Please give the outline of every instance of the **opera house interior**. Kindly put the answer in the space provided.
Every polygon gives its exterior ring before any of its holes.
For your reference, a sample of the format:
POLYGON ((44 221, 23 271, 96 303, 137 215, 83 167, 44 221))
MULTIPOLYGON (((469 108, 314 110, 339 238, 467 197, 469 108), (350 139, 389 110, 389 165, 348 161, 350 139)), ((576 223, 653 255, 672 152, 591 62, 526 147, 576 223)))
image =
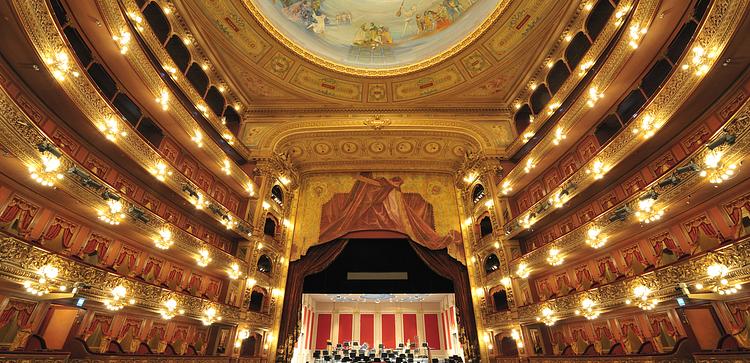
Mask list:
POLYGON ((32 363, 266 363, 393 363, 750 362, 750 211, 750 101, 750 0, 3 0, 0 9, 0 361, 32 363))

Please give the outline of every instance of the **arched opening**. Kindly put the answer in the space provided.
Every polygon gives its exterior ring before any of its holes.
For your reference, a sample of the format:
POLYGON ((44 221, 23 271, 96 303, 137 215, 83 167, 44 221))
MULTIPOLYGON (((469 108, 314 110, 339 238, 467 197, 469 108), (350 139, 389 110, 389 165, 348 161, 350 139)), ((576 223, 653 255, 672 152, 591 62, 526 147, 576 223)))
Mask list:
POLYGON ((276 222, 273 218, 269 217, 267 217, 264 223, 264 235, 271 236, 271 237, 275 236, 276 232, 276 222))
POLYGON ((502 356, 518 356, 518 349, 516 341, 512 337, 506 336, 501 338, 499 344, 498 344, 500 348, 500 352, 502 356))
POLYGON ((485 190, 482 184, 478 184, 473 188, 472 195, 472 199, 474 204, 478 203, 478 202, 484 198, 485 194, 485 190))
POLYGON ((480 221, 479 225, 480 229, 480 236, 483 237, 488 236, 486 235, 491 235, 493 231, 493 228, 491 220, 489 216, 484 216, 480 221))
POLYGON ((243 340, 241 345, 240 352, 240 357, 254 357, 258 356, 260 351, 259 347, 261 338, 259 334, 253 332, 247 339, 243 340))
POLYGON ((493 306, 496 311, 504 311, 509 309, 508 301, 507 297, 507 293, 504 289, 500 289, 493 292, 491 296, 492 296, 493 306))
POLYGON ((250 311, 261 312, 263 309, 263 305, 265 301, 266 293, 262 288, 254 287, 251 293, 248 308, 250 311))
POLYGON ((262 273, 269 274, 271 273, 272 269, 272 264, 271 259, 267 256, 268 255, 262 254, 258 260, 257 266, 257 270, 262 273))
POLYGON ((276 185, 274 185, 271 190, 271 199, 281 206, 282 204, 283 206, 283 198, 284 200, 283 192, 280 186, 276 185))
POLYGON ((492 252, 485 260, 484 267, 486 273, 490 273, 495 271, 499 269, 500 265, 500 262, 497 256, 493 253, 492 252))

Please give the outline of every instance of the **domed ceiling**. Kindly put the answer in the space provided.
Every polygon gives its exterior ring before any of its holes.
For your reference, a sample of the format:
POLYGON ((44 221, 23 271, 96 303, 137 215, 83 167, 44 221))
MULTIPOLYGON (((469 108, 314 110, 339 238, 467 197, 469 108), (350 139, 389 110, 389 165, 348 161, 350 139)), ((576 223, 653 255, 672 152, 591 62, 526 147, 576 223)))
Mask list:
POLYGON ((449 56, 466 44, 465 39, 470 39, 483 29, 482 24, 491 21, 505 1, 485 0, 255 0, 245 2, 251 11, 262 19, 269 32, 280 34, 288 47, 317 59, 321 63, 331 62, 345 72, 357 74, 364 70, 394 71, 419 69, 449 56))

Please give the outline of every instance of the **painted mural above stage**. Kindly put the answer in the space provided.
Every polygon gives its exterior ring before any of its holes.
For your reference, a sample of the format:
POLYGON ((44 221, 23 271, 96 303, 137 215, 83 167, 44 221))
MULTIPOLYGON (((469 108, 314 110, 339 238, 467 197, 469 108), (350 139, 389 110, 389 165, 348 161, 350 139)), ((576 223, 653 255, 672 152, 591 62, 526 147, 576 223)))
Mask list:
POLYGON ((495 10, 498 1, 485 0, 267 0, 251 0, 275 29, 298 46, 315 55, 332 62, 350 67, 376 69, 398 68, 421 62, 449 50, 475 31, 495 10))
POLYGON ((293 260, 305 253, 310 246, 331 241, 355 232, 388 231, 407 236, 412 240, 431 249, 447 248, 450 255, 465 263, 456 195, 453 191, 452 179, 447 175, 411 173, 387 173, 368 172, 355 174, 346 173, 310 176, 303 182, 299 209, 294 236, 293 260))

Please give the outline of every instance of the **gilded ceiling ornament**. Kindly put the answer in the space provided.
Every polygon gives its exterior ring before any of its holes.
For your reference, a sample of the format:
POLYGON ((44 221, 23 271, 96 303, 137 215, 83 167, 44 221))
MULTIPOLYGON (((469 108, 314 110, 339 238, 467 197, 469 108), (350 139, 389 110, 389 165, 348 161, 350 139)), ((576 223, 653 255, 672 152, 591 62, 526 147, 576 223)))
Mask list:
POLYGON ((380 115, 374 115, 374 116, 363 121, 363 124, 372 128, 375 130, 379 130, 383 128, 384 127, 389 126, 392 122, 390 119, 384 118, 380 115))

